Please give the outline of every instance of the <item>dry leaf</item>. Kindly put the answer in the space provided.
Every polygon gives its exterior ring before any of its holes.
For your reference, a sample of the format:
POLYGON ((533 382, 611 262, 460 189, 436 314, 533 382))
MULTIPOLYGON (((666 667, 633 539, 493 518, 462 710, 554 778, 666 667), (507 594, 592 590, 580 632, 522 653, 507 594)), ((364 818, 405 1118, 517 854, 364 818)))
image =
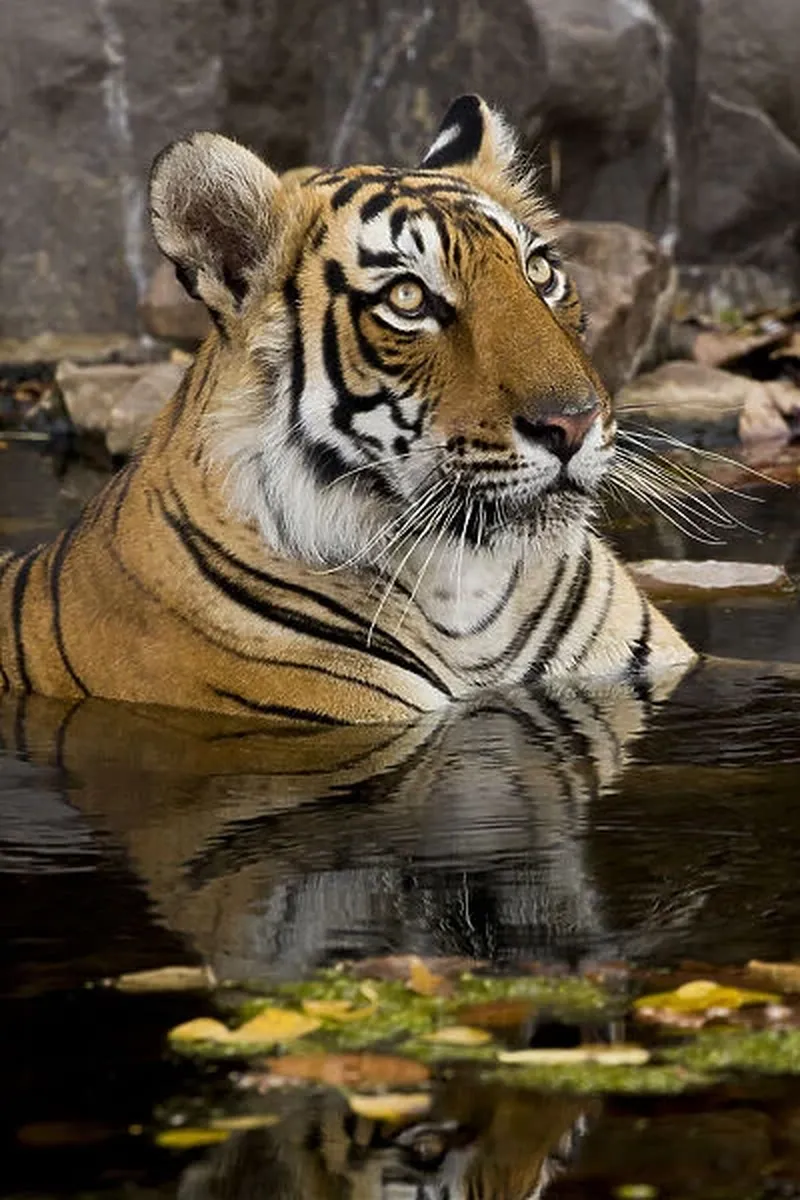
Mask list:
POLYGON ((499 1052, 498 1059, 501 1063, 532 1066, 555 1065, 569 1065, 585 1063, 592 1063, 609 1066, 642 1065, 648 1062, 650 1057, 649 1052, 642 1047, 633 1044, 597 1045, 586 1044, 578 1047, 566 1048, 534 1048, 515 1051, 499 1052))
POLYGON ((216 979, 210 967, 175 966, 124 974, 107 982, 118 990, 128 993, 180 992, 187 991, 208 990, 216 986, 216 979))
POLYGON ((380 1095, 351 1094, 348 1099, 351 1109, 357 1114, 368 1119, 395 1122, 425 1114, 431 1106, 431 1097, 426 1093, 387 1093, 380 1095))
POLYGON ((449 987, 444 977, 433 973, 420 958, 412 955, 409 965, 409 979, 407 985, 411 991, 419 995, 429 997, 443 995, 449 987))
POLYGON ((362 1053, 346 1054, 327 1054, 287 1055, 268 1060, 268 1064, 271 1074, 283 1078, 320 1082, 330 1086, 353 1087, 373 1085, 398 1087, 417 1086, 428 1081, 430 1073, 426 1066, 413 1060, 396 1056, 362 1053))
POLYGON ((375 1014, 378 1007, 377 1002, 357 1008, 353 1008, 353 1002, 348 1000, 333 1000, 323 1001, 305 1000, 302 1006, 307 1015, 311 1017, 341 1022, 350 1022, 363 1020, 375 1014))
POLYGON ((784 993, 800 993, 800 963, 770 962, 752 960, 746 965, 749 973, 759 976, 763 976, 784 993))
POLYGON ((229 1041, 233 1044, 266 1043, 270 1045, 294 1040, 318 1029, 322 1023, 317 1019, 291 1010, 282 1009, 275 1007, 267 1007, 260 1011, 257 1015, 235 1030, 229 1033, 229 1041))
POLYGON ((685 1018, 703 1014, 720 1014, 746 1006, 772 1004, 779 1000, 778 995, 734 987, 725 987, 709 980, 693 980, 672 991, 643 996, 634 1001, 634 1007, 639 1017, 664 1023, 685 1023, 685 1018))
POLYGON ((458 1025, 441 1028, 434 1032, 424 1036, 422 1040, 431 1043, 464 1047, 484 1045, 492 1040, 491 1035, 484 1030, 464 1025, 458 1025))
POLYGON ((156 1134, 155 1140, 156 1144, 164 1148, 173 1149, 185 1149, 216 1144, 223 1142, 229 1137, 229 1131, 223 1129, 182 1127, 174 1129, 163 1130, 156 1134))
POLYGON ((222 1022, 212 1018, 196 1018, 175 1027, 169 1031, 168 1036, 171 1041, 188 1042, 199 1042, 203 1041, 222 1042, 230 1041, 231 1033, 222 1022))

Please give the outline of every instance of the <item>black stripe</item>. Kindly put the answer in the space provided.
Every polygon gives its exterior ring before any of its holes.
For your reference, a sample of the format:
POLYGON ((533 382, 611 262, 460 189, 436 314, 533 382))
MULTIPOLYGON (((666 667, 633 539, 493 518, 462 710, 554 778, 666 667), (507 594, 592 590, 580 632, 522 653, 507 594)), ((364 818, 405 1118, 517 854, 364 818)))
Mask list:
POLYGON ((522 651, 535 630, 550 608, 565 574, 568 560, 562 557, 556 568, 547 591, 543 599, 520 626, 511 642, 500 654, 493 658, 482 659, 474 664, 474 670, 478 671, 495 670, 510 665, 522 651))
POLYGON ((302 585, 292 584, 255 569, 237 559, 207 534, 192 523, 184 512, 178 517, 168 511, 159 497, 163 518, 177 535, 203 576, 238 605, 266 619, 310 637, 358 651, 401 668, 423 679, 445 695, 451 696, 450 690, 429 667, 398 641, 384 632, 373 631, 369 648, 365 639, 372 625, 365 618, 326 596, 302 585), (344 629, 272 601, 248 589, 244 582, 229 578, 211 563, 206 555, 209 550, 220 558, 227 566, 260 585, 286 595, 309 600, 334 615, 348 621, 355 629, 344 629))
POLYGON ((583 605, 592 578, 592 549, 589 541, 587 554, 581 556, 579 564, 572 581, 563 607, 530 668, 531 675, 540 675, 547 666, 574 623, 583 605))
POLYGON ((79 527, 79 522, 75 522, 72 526, 62 534, 52 559, 49 576, 52 610, 53 635, 64 666, 73 682, 84 695, 88 695, 89 691, 75 670, 66 651, 61 620, 61 605, 60 588, 61 574, 65 558, 79 527))
POLYGON ((333 194, 330 199, 331 207, 336 211, 351 201, 360 190, 370 182, 377 181, 384 182, 380 177, 376 180, 368 176, 352 178, 340 186, 333 194))
POLYGON ((642 630, 639 637, 631 649, 630 672, 639 676, 646 671, 649 661, 651 651, 650 640, 652 625, 648 602, 644 597, 640 597, 643 609, 642 630))
POLYGON ((366 223, 373 219, 390 206, 393 200, 393 195, 391 189, 387 189, 380 191, 370 198, 361 206, 360 213, 362 221, 366 223))
POLYGON ((614 597, 614 591, 613 584, 615 572, 614 560, 609 558, 609 569, 607 573, 607 591, 600 611, 580 651, 573 659, 571 663, 571 669, 575 668, 585 661, 597 638, 605 625, 614 597))
POLYGON ((299 403, 305 388, 305 363, 304 348, 300 326, 300 295, 295 276, 285 282, 283 290, 284 300, 292 315, 294 326, 292 340, 291 401, 291 418, 293 427, 299 419, 299 403))
POLYGON ((25 592, 32 567, 40 551, 32 551, 23 559, 13 586, 11 616, 18 673, 22 690, 31 691, 31 683, 27 668, 25 650, 23 643, 22 621, 25 592))
POLYGON ((311 710, 302 709, 294 706, 275 704, 262 704, 235 693, 213 687, 214 694, 220 698, 230 700, 238 704, 247 711, 256 712, 265 716, 277 716, 289 719, 327 725, 338 726, 345 724, 345 722, 324 714, 311 710))
POLYGON ((402 261, 398 253, 385 251, 373 251, 362 245, 358 247, 358 262, 360 267, 365 268, 371 267, 392 269, 400 266, 402 261))

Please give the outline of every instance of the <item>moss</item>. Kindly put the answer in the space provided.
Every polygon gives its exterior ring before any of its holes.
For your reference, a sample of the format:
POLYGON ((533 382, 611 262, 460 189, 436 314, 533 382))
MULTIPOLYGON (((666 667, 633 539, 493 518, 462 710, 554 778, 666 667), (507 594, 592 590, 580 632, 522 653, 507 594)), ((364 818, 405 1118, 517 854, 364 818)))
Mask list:
POLYGON ((800 1074, 800 1030, 768 1030, 749 1032, 731 1030, 700 1033, 686 1044, 664 1052, 663 1057, 670 1062, 682 1065, 688 1069, 706 1072, 717 1072, 731 1070, 761 1073, 800 1074))

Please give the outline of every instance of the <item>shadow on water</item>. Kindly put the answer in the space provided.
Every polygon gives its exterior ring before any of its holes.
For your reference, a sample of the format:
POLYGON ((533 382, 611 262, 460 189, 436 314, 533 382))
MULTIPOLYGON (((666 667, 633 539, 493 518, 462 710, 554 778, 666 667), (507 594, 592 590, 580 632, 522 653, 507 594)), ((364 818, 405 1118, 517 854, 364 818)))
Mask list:
MULTIPOLYGON (((128 997, 83 985, 136 968, 204 960, 225 978, 292 977, 344 957, 402 952, 474 956, 502 966, 533 960, 571 966, 620 959, 659 965, 689 958, 721 963, 797 957, 800 910, 800 666, 702 665, 657 704, 626 686, 547 694, 520 689, 433 716, 412 727, 272 732, 263 725, 92 701, 70 706, 36 697, 0 699, 0 930, 6 963, 0 993, 8 1190, 66 1192, 135 1184, 142 1190, 180 1196, 371 1197, 538 1197, 553 1177, 552 1195, 611 1195, 616 1182, 643 1182, 674 1194, 749 1195, 776 1156, 789 1163, 800 1144, 800 1091, 785 1082, 728 1089, 715 1097, 588 1101, 453 1085, 437 1094, 432 1118, 400 1138, 352 1119, 334 1094, 294 1095, 276 1128, 237 1135, 190 1166, 130 1134, 176 1091, 206 1088, 208 1080, 163 1057, 163 1031, 190 1012, 182 998, 128 997), (464 1177, 484 1180, 477 1191, 458 1191, 464 1177), (418 1190, 437 1178, 439 1191, 418 1190)), ((715 650, 800 663, 800 623, 794 596, 676 609, 676 618, 715 650)), ((774 501, 778 531, 794 519, 781 496, 774 501)), ((797 544, 783 539, 784 559, 797 568, 797 544)))

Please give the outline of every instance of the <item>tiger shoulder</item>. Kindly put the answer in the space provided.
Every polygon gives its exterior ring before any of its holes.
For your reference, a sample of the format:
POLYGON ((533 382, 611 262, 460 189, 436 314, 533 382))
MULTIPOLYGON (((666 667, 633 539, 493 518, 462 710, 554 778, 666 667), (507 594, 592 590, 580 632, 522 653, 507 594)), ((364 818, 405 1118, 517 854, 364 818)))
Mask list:
POLYGON ((140 451, 52 544, 0 560, 0 688, 76 698, 87 696, 333 723, 406 721, 455 699, 527 679, 653 677, 686 668, 696 656, 590 526, 598 492, 614 473, 615 421, 609 396, 583 350, 581 302, 553 243, 554 219, 523 168, 514 133, 479 97, 465 95, 452 104, 436 138, 416 170, 364 165, 278 176, 254 154, 220 135, 201 133, 169 145, 155 161, 149 186, 154 236, 186 287, 211 312, 214 328, 140 451))

